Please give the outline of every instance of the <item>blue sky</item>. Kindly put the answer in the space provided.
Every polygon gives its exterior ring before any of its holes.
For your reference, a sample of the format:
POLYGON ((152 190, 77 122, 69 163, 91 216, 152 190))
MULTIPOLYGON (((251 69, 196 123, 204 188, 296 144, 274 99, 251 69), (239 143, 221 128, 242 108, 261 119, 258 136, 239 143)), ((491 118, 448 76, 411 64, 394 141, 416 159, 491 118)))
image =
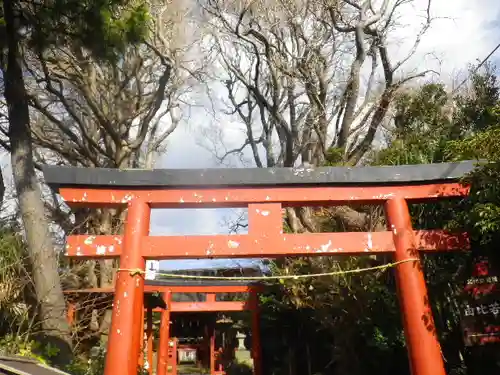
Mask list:
MULTIPOLYGON (((241 211, 229 209, 170 209, 166 210, 154 210, 152 214, 151 235, 168 234, 175 235, 227 234, 229 228, 224 224, 238 217, 241 211)), ((169 140, 168 152, 158 161, 157 168, 164 168, 187 169, 194 168, 220 168, 212 153, 198 144, 204 141, 194 136, 195 129, 185 127, 176 130, 169 140)), ((240 259, 216 259, 212 260, 197 260, 161 261, 161 269, 181 269, 222 267, 231 266, 238 267, 256 263, 256 260, 240 259)))

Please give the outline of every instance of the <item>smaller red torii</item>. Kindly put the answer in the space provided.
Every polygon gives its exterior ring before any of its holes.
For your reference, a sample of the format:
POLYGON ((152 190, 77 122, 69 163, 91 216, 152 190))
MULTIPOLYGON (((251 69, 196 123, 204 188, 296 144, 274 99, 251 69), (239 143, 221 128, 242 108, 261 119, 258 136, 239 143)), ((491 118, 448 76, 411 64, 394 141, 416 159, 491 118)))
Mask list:
MULTIPOLYGON (((145 320, 147 326, 145 334, 147 339, 146 354, 149 365, 148 372, 152 375, 153 365, 153 312, 161 313, 159 336, 159 342, 157 352, 157 375, 177 375, 177 340, 170 337, 171 313, 194 312, 229 312, 250 311, 252 315, 251 320, 251 330, 252 344, 251 353, 254 363, 254 374, 261 375, 260 316, 258 294, 262 289, 262 284, 242 281, 208 280, 165 279, 161 280, 145 280, 144 290, 146 299, 153 294, 160 294, 162 301, 153 306, 145 301, 145 310, 142 315, 143 329, 145 320), (205 301, 193 302, 181 302, 172 300, 172 296, 177 293, 199 293, 205 295, 205 301), (248 293, 248 299, 244 301, 217 301, 216 295, 222 293, 248 293)), ((69 324, 74 324, 76 312, 78 308, 76 303, 71 300, 82 295, 114 295, 114 288, 89 288, 64 291, 70 300, 67 311, 69 324)), ((210 375, 225 375, 224 371, 216 365, 217 352, 215 347, 214 332, 212 328, 209 332, 210 362, 210 375)), ((145 359, 140 359, 139 363, 143 363, 145 359)), ((140 337, 144 336, 143 330, 140 337)))

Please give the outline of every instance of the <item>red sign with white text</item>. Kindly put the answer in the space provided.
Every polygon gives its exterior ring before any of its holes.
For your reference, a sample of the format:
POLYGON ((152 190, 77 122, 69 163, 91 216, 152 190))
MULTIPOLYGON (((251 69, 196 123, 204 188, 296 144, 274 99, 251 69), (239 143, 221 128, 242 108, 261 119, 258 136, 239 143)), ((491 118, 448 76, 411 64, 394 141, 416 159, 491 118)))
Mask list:
POLYGON ((468 346, 483 345, 491 343, 500 343, 500 277, 492 273, 487 260, 481 259, 475 265, 472 277, 467 280, 461 311, 465 344, 468 346))

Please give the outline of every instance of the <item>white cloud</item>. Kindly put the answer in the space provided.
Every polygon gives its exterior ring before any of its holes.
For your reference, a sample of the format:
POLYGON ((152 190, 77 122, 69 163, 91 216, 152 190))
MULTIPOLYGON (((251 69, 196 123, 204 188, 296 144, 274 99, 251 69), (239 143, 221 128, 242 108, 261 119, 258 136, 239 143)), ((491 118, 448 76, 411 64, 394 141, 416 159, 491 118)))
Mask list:
MULTIPOLYGON (((446 81, 453 79, 456 74, 467 69, 467 65, 483 59, 500 41, 500 29, 499 25, 500 7, 500 2, 496 0, 476 0, 472 1, 464 0, 433 0, 430 15, 435 18, 430 29, 423 37, 416 54, 409 62, 409 68, 434 69, 441 74, 440 78, 446 81)), ((395 35, 400 44, 392 47, 396 55, 405 55, 410 48, 415 38, 414 36, 426 14, 427 0, 416 0, 404 8, 399 21, 403 25, 395 35)))

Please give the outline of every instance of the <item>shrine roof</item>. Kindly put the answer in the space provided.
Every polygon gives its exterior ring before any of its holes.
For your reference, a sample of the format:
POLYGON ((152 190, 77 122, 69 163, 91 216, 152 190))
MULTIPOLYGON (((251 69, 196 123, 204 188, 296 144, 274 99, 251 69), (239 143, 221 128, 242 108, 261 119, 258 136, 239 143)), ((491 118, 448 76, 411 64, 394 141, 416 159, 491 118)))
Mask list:
POLYGON ((219 286, 223 287, 228 286, 246 286, 258 284, 258 282, 250 280, 220 280, 198 279, 167 278, 169 279, 151 280, 145 280, 145 285, 152 286, 189 286, 196 287, 194 286, 206 287, 219 286))
POLYGON ((389 166, 333 167, 262 168, 238 168, 188 169, 126 169, 86 168, 43 165, 43 173, 47 184, 56 191, 60 188, 111 188, 116 189, 187 188, 192 187, 203 188, 226 187, 273 186, 334 186, 365 185, 399 185, 420 184, 456 181, 473 170, 477 161, 464 161, 463 162, 389 166))
MULTIPOLYGON (((208 293, 204 288, 219 287, 236 287, 240 286, 247 287, 262 285, 262 282, 251 280, 209 280, 193 279, 172 278, 157 280, 145 280, 145 294, 156 292, 156 287, 189 287, 193 293, 208 293)), ((73 289, 64 290, 64 294, 82 294, 105 293, 114 293, 114 287, 107 287, 103 288, 73 289)))

